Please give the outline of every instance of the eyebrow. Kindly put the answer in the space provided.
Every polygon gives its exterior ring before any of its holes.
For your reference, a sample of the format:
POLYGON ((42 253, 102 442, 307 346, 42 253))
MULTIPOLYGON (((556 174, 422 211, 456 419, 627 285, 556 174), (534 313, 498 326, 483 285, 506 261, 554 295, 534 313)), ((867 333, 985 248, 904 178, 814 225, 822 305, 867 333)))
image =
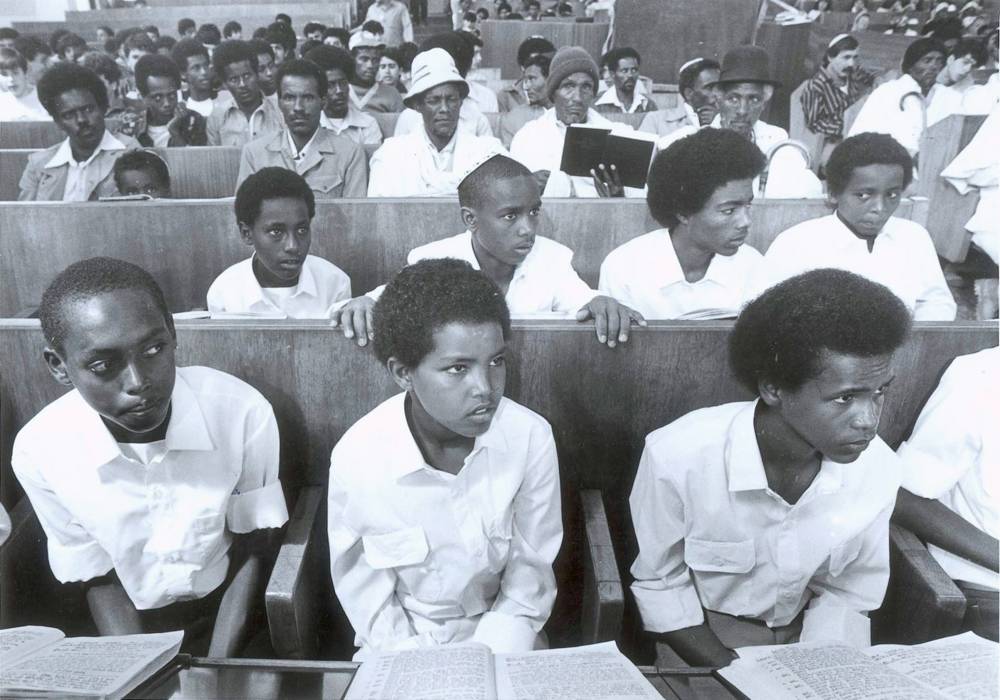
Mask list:
MULTIPOLYGON (((459 353, 454 353, 456 354, 442 356, 442 361, 452 362, 461 361, 476 361, 477 358, 459 353)), ((508 348, 506 344, 505 344, 495 352, 490 355, 491 358, 507 352, 508 348)))
MULTIPOLYGON (((866 392, 873 390, 866 386, 849 386, 835 389, 828 393, 832 396, 837 396, 845 394, 866 392)), ((888 380, 876 386, 875 389, 877 389, 889 386, 895 379, 895 375, 892 375, 888 380)))
MULTIPOLYGON (((96 348, 86 352, 85 358, 91 359, 99 357, 103 355, 118 354, 121 352, 121 348, 96 348)), ((161 327, 147 334, 138 340, 135 344, 140 346, 149 342, 167 331, 166 327, 161 327)))

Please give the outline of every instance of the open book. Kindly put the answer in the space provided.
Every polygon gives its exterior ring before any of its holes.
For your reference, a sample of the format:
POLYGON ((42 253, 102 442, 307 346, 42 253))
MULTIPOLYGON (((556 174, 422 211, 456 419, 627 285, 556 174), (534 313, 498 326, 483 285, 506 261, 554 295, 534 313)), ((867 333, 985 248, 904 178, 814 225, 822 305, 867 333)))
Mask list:
POLYGON ((746 647, 737 649, 740 658, 718 672, 730 683, 752 700, 842 700, 855 698, 869 700, 992 700, 998 698, 998 644, 981 638, 970 632, 914 646, 884 645, 861 649, 834 643, 815 642, 777 646, 746 647))
POLYGON ((66 638, 60 630, 46 627, 27 626, 0 630, 0 696, 40 698, 84 697, 117 699, 123 697, 167 663, 179 650, 184 635, 181 631, 156 634, 99 637, 66 638))
POLYGON ((609 167, 614 164, 623 185, 640 189, 645 186, 649 168, 656 145, 655 136, 641 132, 613 133, 610 129, 575 123, 566 129, 560 169, 568 175, 590 177, 590 171, 602 163, 609 167))
POLYGON ((485 644, 471 643, 377 654, 362 663, 345 696, 345 700, 533 700, 538 698, 574 700, 660 700, 661 696, 635 666, 620 653, 613 642, 581 647, 494 655, 485 644))

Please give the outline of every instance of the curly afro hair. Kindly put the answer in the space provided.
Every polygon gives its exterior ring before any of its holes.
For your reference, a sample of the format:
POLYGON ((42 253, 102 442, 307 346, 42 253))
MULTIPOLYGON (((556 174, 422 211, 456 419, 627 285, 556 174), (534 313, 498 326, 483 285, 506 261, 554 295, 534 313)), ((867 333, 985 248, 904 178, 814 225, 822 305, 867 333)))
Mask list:
POLYGON ((37 92, 39 100, 45 109, 53 118, 57 118, 57 102, 63 94, 75 89, 80 89, 90 92, 93 96, 102 114, 107 111, 109 102, 106 88, 98 74, 91 70, 78 64, 66 62, 60 62, 45 71, 37 83, 37 92))
POLYGON ((761 381, 770 381, 780 388, 794 391, 818 374, 821 354, 826 351, 862 357, 870 357, 892 353, 906 341, 911 327, 911 316, 903 302, 887 287, 850 272, 833 269, 816 269, 791 278, 771 287, 745 307, 736 322, 729 340, 729 363, 738 380, 755 394, 761 381))
POLYGON ((825 168, 829 194, 838 195, 844 192, 855 169, 872 165, 899 165, 902 169, 904 191, 912 181, 913 171, 913 161, 906 149, 889 135, 870 132, 866 132, 847 138, 836 146, 829 158, 825 168))

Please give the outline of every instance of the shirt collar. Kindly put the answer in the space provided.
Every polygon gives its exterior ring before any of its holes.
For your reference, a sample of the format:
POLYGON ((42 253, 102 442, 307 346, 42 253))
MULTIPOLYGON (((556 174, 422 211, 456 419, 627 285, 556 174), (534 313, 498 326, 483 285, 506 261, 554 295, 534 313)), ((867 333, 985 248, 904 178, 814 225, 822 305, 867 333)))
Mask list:
POLYGON ((359 110, 355 108, 354 104, 348 101, 348 108, 347 113, 343 119, 330 118, 324 111, 321 115, 321 127, 331 128, 336 131, 338 129, 342 130, 351 127, 358 127, 360 128, 365 126, 361 119, 359 110))
MULTIPOLYGON (((730 492, 764 490, 768 488, 767 479, 754 427, 754 416, 760 399, 747 403, 734 417, 727 431, 724 452, 724 457, 730 492)), ((812 484, 807 488, 807 492, 814 489, 817 493, 826 494, 835 492, 842 486, 844 466, 823 458, 820 470, 812 484)))
MULTIPOLYGON (((387 462, 390 477, 396 481, 408 475, 429 467, 426 463, 406 420, 405 410, 406 392, 391 399, 390 414, 391 425, 385 444, 390 445, 391 453, 387 462)), ((508 450, 508 442, 499 423, 505 408, 506 399, 502 397, 500 403, 487 431, 476 439, 473 447, 466 459, 466 465, 479 451, 484 451, 488 454, 492 451, 502 452, 508 450)))
POLYGON ((102 138, 97 147, 88 159, 82 163, 75 161, 73 157, 69 138, 65 139, 60 145, 53 156, 46 164, 45 168, 50 168, 76 164, 86 166, 93 162, 102 151, 109 151, 124 150, 126 147, 122 142, 112 135, 110 131, 105 128, 102 138))
POLYGON ((460 129, 456 128, 455 132, 446 146, 439 151, 434 143, 430 139, 426 131, 426 127, 422 126, 419 131, 426 146, 434 156, 453 156, 456 149, 456 145, 460 129))
MULTIPOLYGON (((616 87, 612 87, 607 90, 595 101, 594 105, 607 104, 616 106, 624 112, 628 112, 623 103, 618 96, 616 87)), ((637 89, 634 92, 632 107, 634 109, 638 106, 644 106, 648 98, 637 89)))
MULTIPOLYGON (((642 268, 652 270, 660 290, 665 290, 674 284, 687 281, 671 240, 669 230, 664 228, 653 232, 660 240, 660 244, 656 249, 657 253, 646 261, 642 268)), ((698 282, 707 280, 724 284, 729 278, 724 271, 732 264, 732 257, 715 254, 711 259, 704 275, 698 282)))
POLYGON ((300 160, 306 157, 306 156, 314 146, 321 129, 324 127, 320 124, 308 141, 301 150, 297 149, 291 134, 290 130, 286 128, 282 130, 284 133, 283 143, 288 147, 288 154, 295 160, 300 160))
MULTIPOLYGON (((243 281, 242 286, 247 292, 250 303, 266 302, 261 286, 256 277, 253 270, 253 263, 256 253, 254 253, 251 258, 245 261, 242 271, 243 281)), ((299 280, 292 295, 293 298, 302 295, 313 297, 318 297, 316 280, 309 264, 308 254, 300 270, 299 280)))

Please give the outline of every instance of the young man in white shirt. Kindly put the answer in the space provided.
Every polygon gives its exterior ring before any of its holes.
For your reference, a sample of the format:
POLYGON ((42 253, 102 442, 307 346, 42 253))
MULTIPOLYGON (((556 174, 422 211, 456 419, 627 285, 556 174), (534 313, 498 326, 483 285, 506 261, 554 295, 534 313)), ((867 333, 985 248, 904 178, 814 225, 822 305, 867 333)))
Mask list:
POLYGON ((279 476, 279 444, 276 422, 270 405, 257 391, 237 378, 206 367, 175 367, 176 333, 162 293, 150 275, 133 264, 108 258, 93 258, 71 265, 45 290, 39 313, 47 345, 43 357, 55 381, 74 390, 48 405, 16 435, 11 464, 46 534, 50 567, 60 582, 85 582, 87 600, 98 631, 105 636, 185 628, 185 649, 213 656, 235 656, 253 631, 251 614, 260 608, 268 532, 286 523, 287 511, 279 476), (198 629, 211 630, 210 640, 199 638, 198 629))
POLYGON ((894 517, 928 544, 928 549, 967 597, 965 628, 996 641, 998 636, 998 590, 1000 586, 998 544, 1000 517, 997 467, 1000 463, 996 433, 1000 420, 1000 404, 996 399, 1000 390, 1000 349, 994 347, 954 359, 924 407, 909 438, 899 447, 898 454, 904 464, 904 475, 894 517))
POLYGON ((199 114, 207 119, 214 108, 217 94, 213 88, 213 76, 210 56, 205 46, 195 39, 182 39, 171 49, 171 56, 187 86, 187 92, 182 95, 185 106, 190 110, 199 114))
MULTIPOLYGON (((505 155, 495 155, 476 165, 457 187, 463 220, 468 228, 464 233, 429 243, 410 251, 406 262, 411 265, 430 258, 458 258, 484 272, 503 292, 513 316, 559 313, 572 316, 581 322, 593 319, 598 340, 612 347, 627 342, 631 323, 646 324, 642 316, 630 308, 589 288, 572 267, 572 251, 559 243, 536 235, 542 203, 538 186, 531 173, 523 165, 505 155)), ((365 345, 373 329, 371 317, 373 303, 381 292, 381 288, 353 300, 332 316, 334 324, 342 327, 346 337, 355 337, 359 345, 365 345)))
POLYGON ((608 52, 604 57, 603 62, 611 74, 614 84, 595 101, 594 108, 603 114, 614 113, 637 113, 658 111, 658 106, 651 98, 636 89, 639 83, 641 59, 638 52, 630 47, 618 47, 608 52))
POLYGON ((115 160, 128 149, 140 147, 136 140, 123 135, 112 135, 105 127, 104 115, 108 106, 108 95, 104 83, 96 73, 77 64, 64 62, 50 68, 38 83, 39 99, 54 121, 67 135, 67 140, 31 155, 20 180, 19 201, 86 201, 116 194, 112 171, 115 160))
POLYGON ((757 147, 733 131, 708 128, 680 140, 656 156, 649 172, 647 202, 652 216, 664 228, 636 237, 613 250, 602 262, 599 287, 602 292, 639 311, 647 319, 704 318, 735 318, 746 298, 746 289, 763 256, 745 242, 750 230, 750 208, 754 198, 752 183, 764 167, 764 156, 757 147))
POLYGON ((901 476, 899 459, 876 434, 885 394, 894 377, 893 355, 907 338, 911 320, 904 306, 888 289, 851 273, 827 269, 808 272, 771 289, 745 307, 730 336, 729 361, 735 376, 759 398, 696 410, 648 435, 629 502, 640 553, 631 569, 635 580, 631 585, 645 629, 662 643, 657 665, 728 666, 737 646, 832 640, 858 646, 870 645, 868 612, 881 605, 889 577, 888 526, 901 476))
POLYGON ((332 46, 322 45, 310 50, 305 56, 306 60, 312 61, 325 72, 327 79, 327 96, 320 120, 321 126, 340 136, 346 137, 365 149, 366 154, 370 155, 381 145, 383 138, 378 122, 370 114, 355 107, 350 98, 350 78, 354 69, 354 59, 346 50, 332 46))
POLYGON ((487 156, 504 150, 498 140, 488 136, 476 136, 458 128, 462 102, 468 93, 468 85, 458 72, 450 55, 442 49, 434 48, 416 55, 413 62, 413 82, 405 100, 406 105, 420 112, 423 123, 418 131, 388 138, 371 158, 368 197, 455 196, 459 182, 472 166, 487 156))
POLYGON ((248 142, 265 134, 282 130, 283 118, 275 100, 266 99, 259 85, 258 71, 259 65, 255 51, 249 43, 240 41, 230 41, 221 43, 213 55, 213 66, 215 73, 229 92, 229 99, 218 99, 207 124, 208 145, 243 146, 248 142))
POLYGON ((246 178, 237 191, 234 207, 242 241, 255 250, 251 257, 228 268, 212 284, 207 293, 208 311, 251 315, 258 314, 277 315, 290 318, 328 318, 335 303, 351 299, 350 279, 342 270, 328 261, 308 254, 311 242, 311 221, 315 214, 315 194, 301 174, 279 167, 265 167, 246 178))
POLYGON ((559 169, 567 128, 575 123, 610 129, 615 132, 630 132, 631 128, 624 124, 610 122, 592 108, 600 79, 598 65, 584 48, 576 46, 560 48, 551 61, 546 86, 548 97, 554 106, 538 118, 525 124, 514 136, 511 142, 511 155, 531 170, 544 188, 543 197, 577 197, 644 196, 641 189, 622 187, 615 172, 602 166, 589 177, 571 176, 559 169))
POLYGON ((351 427, 338 442, 331 455, 328 507, 331 576, 336 594, 355 630, 356 660, 364 660, 370 653, 471 641, 485 643, 496 653, 526 651, 545 645, 542 630, 557 594, 552 564, 563 540, 556 447, 546 419, 504 397, 510 319, 497 285, 459 259, 426 260, 403 269, 387 287, 375 308, 375 354, 403 393, 386 400, 351 427))
POLYGON ((847 135, 852 136, 866 132, 872 132, 890 135, 905 148, 911 156, 916 156, 920 145, 920 140, 927 123, 927 110, 933 99, 932 89, 946 61, 947 49, 938 39, 923 37, 916 40, 906 48, 901 67, 903 75, 897 79, 883 83, 874 89, 861 108, 847 135))
POLYGON ((140 58, 135 67, 136 85, 145 107, 145 130, 136 135, 137 140, 145 147, 168 147, 207 146, 206 119, 200 114, 188 109, 177 100, 180 93, 180 74, 173 59, 159 54, 151 54, 140 58))
POLYGON ((800 223, 779 234, 767 250, 752 289, 753 294, 788 277, 814 268, 832 267, 851 271, 885 285, 898 295, 919 321, 952 321, 958 308, 945 280, 930 234, 920 224, 892 216, 912 178, 912 162, 906 150, 889 135, 865 133, 846 139, 834 149, 826 166, 828 197, 835 206, 834 214, 800 223))

